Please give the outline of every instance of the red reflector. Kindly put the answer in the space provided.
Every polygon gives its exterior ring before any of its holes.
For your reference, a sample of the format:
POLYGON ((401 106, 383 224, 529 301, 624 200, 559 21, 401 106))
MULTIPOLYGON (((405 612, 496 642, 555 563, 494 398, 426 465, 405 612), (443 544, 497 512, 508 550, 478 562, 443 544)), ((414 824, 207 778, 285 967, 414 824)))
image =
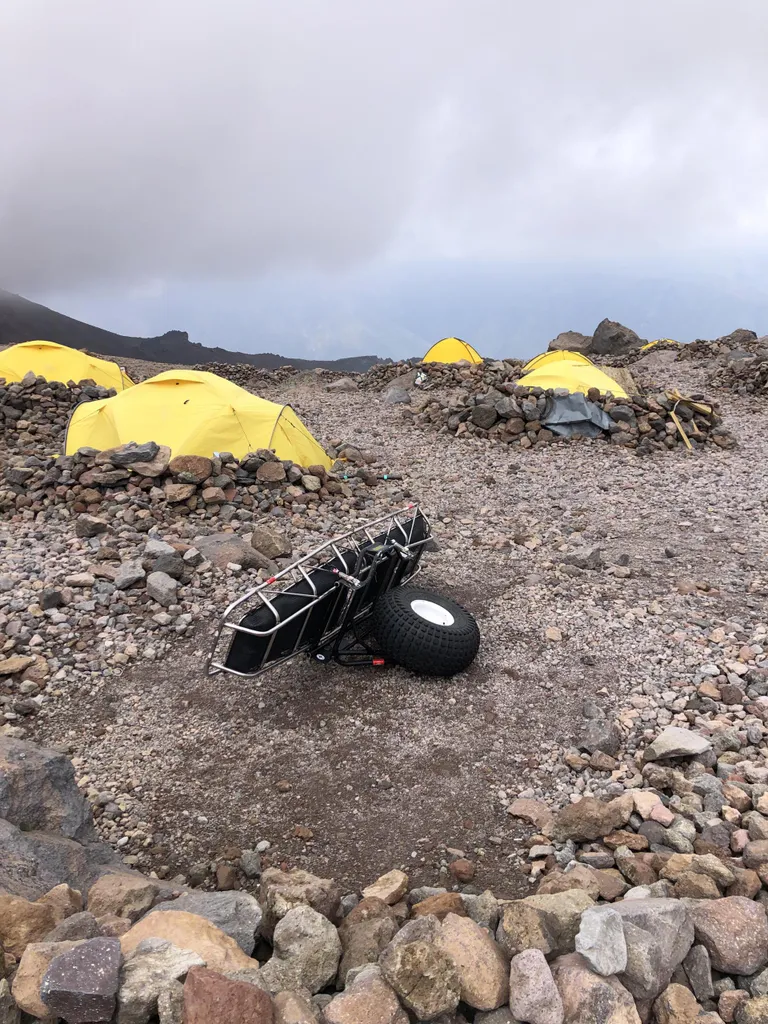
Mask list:
POLYGON ((275 582, 276 581, 276 577, 273 576, 266 580, 266 584, 271 584, 275 582))
POLYGON ((385 659, 373 659, 372 665, 376 666, 381 666, 385 665, 385 659))

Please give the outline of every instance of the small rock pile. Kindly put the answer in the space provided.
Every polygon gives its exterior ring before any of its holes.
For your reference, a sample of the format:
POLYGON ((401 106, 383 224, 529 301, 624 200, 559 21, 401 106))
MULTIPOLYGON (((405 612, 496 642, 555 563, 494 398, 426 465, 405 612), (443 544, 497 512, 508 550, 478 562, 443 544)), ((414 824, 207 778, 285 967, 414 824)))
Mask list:
POLYGON ((70 383, 51 382, 30 372, 19 382, 7 383, 0 379, 0 451, 4 450, 32 453, 48 453, 60 447, 70 417, 74 408, 84 402, 115 396, 116 391, 106 389, 90 381, 83 381, 78 384, 70 383))
POLYGON ((120 512, 125 522, 144 522, 146 531, 158 523, 195 513, 227 522, 235 518, 250 521, 255 513, 267 513, 277 506, 305 506, 311 503, 354 499, 357 486, 374 487, 380 482, 371 465, 377 459, 341 442, 333 450, 339 458, 330 473, 321 466, 301 467, 288 460, 280 461, 270 449, 260 449, 239 460, 227 452, 212 458, 180 455, 172 459, 169 447, 147 442, 139 445, 131 443, 104 451, 84 447, 71 456, 52 457, 39 454, 8 458, 3 466, 0 487, 0 511, 27 509, 37 513, 61 502, 76 512, 120 512))
POLYGON ((725 366, 716 371, 710 379, 710 384, 714 387, 728 388, 738 394, 746 396, 768 394, 768 349, 764 349, 758 354, 742 359, 729 361, 725 366))
MULTIPOLYGON (((461 397, 453 404, 423 396, 402 414, 419 428, 453 434, 460 438, 486 439, 525 449, 540 448, 562 439, 545 425, 548 407, 556 391, 522 387, 512 384, 503 384, 484 393, 461 397)), ((591 388, 586 397, 609 416, 612 424, 601 436, 613 444, 637 450, 638 454, 649 454, 654 451, 675 449, 685 445, 672 414, 679 418, 692 447, 699 449, 710 443, 722 448, 732 447, 735 441, 722 425, 720 415, 710 403, 711 413, 701 412, 686 401, 672 398, 667 393, 616 399, 591 388)))
POLYGON ((759 338, 754 331, 746 329, 737 329, 730 334, 714 340, 697 339, 683 346, 678 353, 678 360, 683 361, 696 360, 721 360, 728 357, 731 352, 738 351, 755 353, 766 344, 766 338, 759 338))
POLYGON ((417 375, 426 375, 428 386, 433 389, 462 387, 473 394, 515 379, 521 375, 523 362, 519 360, 484 360, 480 365, 463 362, 454 364, 401 362, 386 364, 376 364, 360 377, 360 388, 377 391, 384 390, 394 385, 404 388, 411 388, 417 375))

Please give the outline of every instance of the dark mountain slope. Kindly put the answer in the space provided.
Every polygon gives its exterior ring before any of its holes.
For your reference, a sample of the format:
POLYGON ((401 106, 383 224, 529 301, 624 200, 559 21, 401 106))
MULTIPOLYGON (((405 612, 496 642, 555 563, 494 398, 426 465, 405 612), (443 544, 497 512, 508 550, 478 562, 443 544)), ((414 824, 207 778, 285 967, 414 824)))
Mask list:
POLYGON ((81 322, 17 295, 0 289, 0 347, 29 340, 47 340, 113 357, 137 359, 181 365, 192 365, 205 362, 246 363, 257 367, 270 369, 289 364, 301 369, 323 368, 348 372, 365 372, 373 363, 385 361, 376 356, 362 356, 333 360, 301 359, 268 353, 257 354, 233 352, 217 347, 213 349, 191 341, 185 331, 170 331, 159 337, 149 338, 134 338, 120 335, 81 322))

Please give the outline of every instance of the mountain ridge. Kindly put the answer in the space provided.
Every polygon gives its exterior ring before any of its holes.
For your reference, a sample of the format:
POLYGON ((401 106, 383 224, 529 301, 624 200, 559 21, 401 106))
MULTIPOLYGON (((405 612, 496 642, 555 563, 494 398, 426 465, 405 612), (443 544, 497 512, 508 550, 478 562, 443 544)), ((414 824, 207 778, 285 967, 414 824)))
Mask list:
POLYGON ((295 358, 273 353, 242 353, 218 347, 210 347, 190 341, 187 331, 172 330, 153 338, 128 337, 79 321, 19 295, 0 289, 0 347, 30 340, 48 340, 118 359, 125 358, 190 366, 198 363, 213 362, 233 364, 242 363, 265 369, 291 365, 299 369, 321 368, 345 372, 364 372, 375 363, 392 361, 375 355, 361 355, 332 360, 295 358))

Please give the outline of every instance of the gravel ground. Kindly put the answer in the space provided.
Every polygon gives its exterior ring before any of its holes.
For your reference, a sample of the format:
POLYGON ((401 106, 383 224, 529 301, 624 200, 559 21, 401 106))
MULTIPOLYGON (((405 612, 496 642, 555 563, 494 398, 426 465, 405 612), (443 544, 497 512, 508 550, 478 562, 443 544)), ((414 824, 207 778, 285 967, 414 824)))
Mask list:
MULTIPOLYGON (((645 459, 601 443, 560 445, 514 457, 502 446, 415 431, 374 392, 329 395, 310 374, 285 384, 282 393, 321 440, 337 436, 384 453, 431 518, 440 550, 429 555, 421 582, 457 598, 478 617, 483 640, 478 660, 467 674, 446 682, 410 676, 398 669, 354 670, 297 661, 255 681, 205 676, 205 660, 215 619, 207 605, 194 636, 178 638, 158 661, 140 660, 88 684, 62 677, 31 726, 36 739, 65 744, 76 755, 83 786, 129 807, 119 826, 106 814, 101 826, 114 842, 127 833, 138 863, 186 873, 192 864, 267 840, 275 861, 288 861, 356 886, 395 865, 407 867, 414 885, 444 878, 447 848, 464 850, 478 862, 475 884, 507 897, 529 887, 516 853, 524 832, 504 808, 520 791, 565 802, 574 789, 596 793, 634 768, 572 775, 561 756, 582 719, 582 700, 590 697, 608 711, 653 725, 665 724, 669 712, 645 705, 638 692, 685 684, 711 656, 711 633, 719 627, 744 643, 766 622, 766 450, 768 407, 758 401, 723 395, 726 423, 741 442, 736 450, 664 454, 645 459), (584 549, 602 549, 598 568, 582 569, 584 549)), ((673 363, 673 353, 658 353, 631 367, 638 378, 691 392, 702 388, 706 372, 698 365, 673 363)), ((36 542, 44 561, 46 536, 36 542)))

